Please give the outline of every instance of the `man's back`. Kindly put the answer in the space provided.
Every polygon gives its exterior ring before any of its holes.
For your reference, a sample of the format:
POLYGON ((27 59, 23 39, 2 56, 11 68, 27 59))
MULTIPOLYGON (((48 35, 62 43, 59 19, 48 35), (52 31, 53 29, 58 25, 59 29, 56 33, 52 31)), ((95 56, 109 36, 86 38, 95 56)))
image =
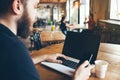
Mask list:
POLYGON ((17 38, 18 37, 14 35, 11 31, 1 24, 0 25, 0 80, 39 80, 39 76, 36 70, 31 58, 30 59, 30 55, 29 55, 27 50, 23 43, 17 38))

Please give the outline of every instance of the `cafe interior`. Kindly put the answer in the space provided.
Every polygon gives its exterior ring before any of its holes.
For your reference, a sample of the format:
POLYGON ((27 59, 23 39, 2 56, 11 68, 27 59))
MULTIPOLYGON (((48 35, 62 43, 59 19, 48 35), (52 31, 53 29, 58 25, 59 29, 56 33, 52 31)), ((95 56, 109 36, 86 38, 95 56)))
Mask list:
MULTIPOLYGON (((40 2, 37 7, 37 20, 33 25, 33 27, 30 36, 26 39, 19 38, 22 39, 20 40, 24 42, 28 49, 32 58, 34 58, 38 56, 43 54, 62 53, 62 51, 67 35, 64 35, 61 30, 60 27, 62 15, 66 17, 66 23, 74 25, 74 27, 70 28, 67 27, 67 31, 76 32, 76 33, 80 33, 85 30, 85 31, 89 31, 89 25, 84 23, 86 19, 89 20, 89 16, 91 12, 94 16, 93 18, 95 23, 94 27, 90 31, 101 36, 99 48, 97 57, 95 58, 98 60, 103 60, 108 62, 108 68, 105 75, 104 79, 103 79, 96 77, 94 68, 89 80, 120 80, 120 0, 40 0, 40 2)), ((39 64, 35 64, 36 67, 41 77, 41 80, 72 80, 72 78, 67 75, 63 74, 62 73, 47 67, 43 65, 38 63, 39 64)))

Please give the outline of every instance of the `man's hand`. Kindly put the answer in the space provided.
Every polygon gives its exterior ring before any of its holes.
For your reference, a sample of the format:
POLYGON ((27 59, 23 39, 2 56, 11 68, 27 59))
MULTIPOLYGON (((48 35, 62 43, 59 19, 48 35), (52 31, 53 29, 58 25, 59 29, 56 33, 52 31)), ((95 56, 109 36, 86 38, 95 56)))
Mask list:
POLYGON ((61 57, 67 59, 68 57, 62 54, 58 53, 54 54, 51 54, 47 55, 46 61, 58 63, 62 63, 62 61, 57 59, 59 57, 61 57))
POLYGON ((90 75, 91 75, 91 72, 90 72, 92 68, 88 61, 85 61, 82 65, 81 64, 75 72, 75 74, 73 80, 88 80, 90 75))

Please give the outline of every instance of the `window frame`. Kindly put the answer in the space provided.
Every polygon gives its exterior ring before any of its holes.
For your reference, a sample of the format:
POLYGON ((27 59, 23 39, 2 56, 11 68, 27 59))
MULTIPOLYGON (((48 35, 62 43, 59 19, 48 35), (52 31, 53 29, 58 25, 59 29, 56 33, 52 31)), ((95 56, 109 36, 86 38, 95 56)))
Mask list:
MULTIPOLYGON (((111 5, 112 3, 114 4, 112 1, 112 0, 110 0, 110 6, 109 6, 110 12, 109 12, 109 18, 110 20, 116 20, 116 21, 120 21, 120 8, 119 7, 120 7, 120 3, 118 3, 118 8, 119 8, 118 12, 119 12, 119 18, 115 18, 115 16, 114 17, 111 16, 112 13, 111 12, 115 12, 115 11, 113 11, 114 9, 111 9, 112 5, 111 5)), ((114 2, 115 0, 113 0, 114 2)), ((116 1, 119 1, 119 0, 116 1)), ((117 6, 116 6, 117 7, 117 6)), ((114 14, 115 14, 115 13, 114 14)), ((116 13, 117 14, 117 13, 116 13)), ((117 17, 117 16, 116 17, 117 17)))

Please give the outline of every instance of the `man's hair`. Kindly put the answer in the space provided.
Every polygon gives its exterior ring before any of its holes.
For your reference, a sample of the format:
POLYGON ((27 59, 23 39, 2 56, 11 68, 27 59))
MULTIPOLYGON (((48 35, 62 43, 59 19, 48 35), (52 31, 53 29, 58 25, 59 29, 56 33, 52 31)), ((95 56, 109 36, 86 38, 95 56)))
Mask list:
MULTIPOLYGON (((0 16, 7 13, 11 7, 12 6, 12 2, 15 0, 0 0, 0 16)), ((26 0, 21 0, 22 3, 25 3, 26 0)))
POLYGON ((92 13, 90 13, 90 15, 92 18, 93 20, 94 18, 94 14, 92 13))

